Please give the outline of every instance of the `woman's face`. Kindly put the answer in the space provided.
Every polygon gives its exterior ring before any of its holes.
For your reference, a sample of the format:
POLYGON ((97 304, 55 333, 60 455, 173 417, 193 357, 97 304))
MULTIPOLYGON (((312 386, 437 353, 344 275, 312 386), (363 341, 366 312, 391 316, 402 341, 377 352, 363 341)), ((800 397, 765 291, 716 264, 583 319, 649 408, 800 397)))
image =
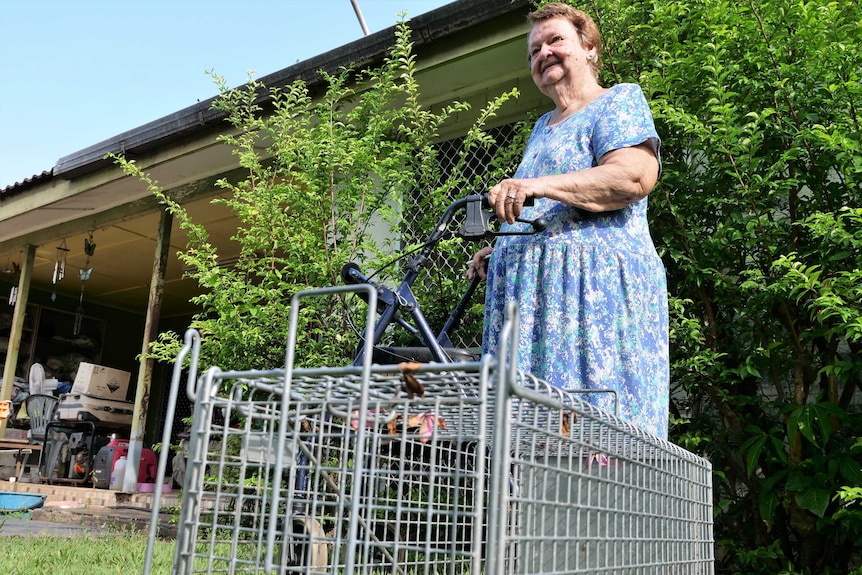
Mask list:
POLYGON ((593 78, 588 59, 589 49, 581 44, 581 39, 574 25, 567 18, 557 17, 541 21, 535 24, 529 35, 528 52, 531 75, 539 90, 547 94, 549 89, 563 80, 570 82, 576 82, 586 74, 593 78))

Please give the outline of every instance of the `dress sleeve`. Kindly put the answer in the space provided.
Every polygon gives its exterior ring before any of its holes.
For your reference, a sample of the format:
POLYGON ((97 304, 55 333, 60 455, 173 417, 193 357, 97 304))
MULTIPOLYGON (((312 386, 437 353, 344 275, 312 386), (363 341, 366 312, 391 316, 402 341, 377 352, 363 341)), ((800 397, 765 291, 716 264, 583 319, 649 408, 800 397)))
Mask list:
POLYGON ((620 84, 611 88, 612 94, 598 118, 594 127, 593 140, 594 155, 597 160, 610 151, 621 148, 634 146, 647 142, 652 146, 660 164, 660 139, 657 133, 649 106, 640 87, 635 84, 620 84))

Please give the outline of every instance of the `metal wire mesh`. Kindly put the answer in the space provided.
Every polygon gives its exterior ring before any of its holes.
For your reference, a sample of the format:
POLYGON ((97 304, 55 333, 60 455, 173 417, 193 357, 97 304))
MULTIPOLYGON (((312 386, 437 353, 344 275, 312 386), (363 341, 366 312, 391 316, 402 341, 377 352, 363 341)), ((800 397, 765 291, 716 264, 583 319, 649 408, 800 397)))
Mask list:
POLYGON ((602 573, 709 574, 713 573, 711 468, 708 462, 670 443, 651 436, 580 400, 577 396, 486 357, 481 362, 453 365, 429 364, 410 374, 391 366, 284 371, 223 372, 212 368, 198 381, 190 451, 177 542, 174 573, 431 574, 502 573, 511 574, 602 573))
POLYGON ((676 446, 655 438, 604 413, 563 392, 557 392, 538 380, 528 378, 525 382, 505 387, 510 394, 497 405, 512 417, 496 423, 497 433, 506 435, 507 450, 499 452, 492 473, 500 476, 508 470, 515 489, 499 488, 500 498, 493 506, 509 510, 509 516, 499 535, 504 573, 677 574, 712 574, 712 493, 710 463, 676 446))
POLYGON ((480 382, 480 364, 471 364, 456 372, 440 370, 414 374, 424 389, 424 398, 407 396, 402 374, 376 370, 372 380, 366 380, 356 368, 296 373, 285 396, 279 382, 266 372, 207 373, 200 384, 195 421, 213 423, 197 425, 193 433, 177 546, 177 573, 334 573, 371 572, 419 573, 429 566, 452 573, 478 573, 484 514, 481 502, 487 487, 484 414, 488 402, 480 382), (362 394, 369 400, 363 413, 359 411, 362 394))

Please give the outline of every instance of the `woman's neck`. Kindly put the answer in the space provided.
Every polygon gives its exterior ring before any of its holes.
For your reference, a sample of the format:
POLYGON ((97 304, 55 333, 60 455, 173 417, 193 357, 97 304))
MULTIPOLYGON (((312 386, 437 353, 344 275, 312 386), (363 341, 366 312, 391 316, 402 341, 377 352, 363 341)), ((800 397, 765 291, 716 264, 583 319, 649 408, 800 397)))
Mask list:
POLYGON ((569 89, 551 96, 556 106, 550 117, 548 124, 553 125, 563 121, 580 111, 599 96, 607 90, 601 86, 597 82, 593 82, 577 90, 569 89))

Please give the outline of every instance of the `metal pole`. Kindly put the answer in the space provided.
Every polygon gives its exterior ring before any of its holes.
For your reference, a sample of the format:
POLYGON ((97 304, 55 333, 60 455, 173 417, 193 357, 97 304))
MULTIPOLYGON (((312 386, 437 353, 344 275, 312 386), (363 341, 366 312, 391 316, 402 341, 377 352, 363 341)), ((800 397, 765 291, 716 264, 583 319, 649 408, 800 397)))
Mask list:
MULTIPOLYGON (((123 482, 122 490, 126 492, 136 491, 148 408, 152 380, 153 360, 147 357, 150 342, 156 339, 163 294, 173 216, 165 209, 161 215, 150 287, 142 348, 142 358, 140 362, 136 387, 136 391, 126 470, 123 482)), ((164 478, 156 477, 158 483, 164 478)), ((163 445, 162 449, 168 449, 168 445, 163 445)))
POLYGON ((369 35, 369 31, 363 16, 357 0, 350 0, 360 25, 365 36, 369 35))
MULTIPOLYGON (((17 295, 3 373, 2 388, 0 392, 0 400, 10 401, 17 366, 24 321, 28 301, 30 282, 34 265, 36 246, 28 245, 26 249, 26 254, 24 264, 20 274, 17 295)), ((5 437, 6 431, 7 419, 0 419, 0 438, 5 437)))

